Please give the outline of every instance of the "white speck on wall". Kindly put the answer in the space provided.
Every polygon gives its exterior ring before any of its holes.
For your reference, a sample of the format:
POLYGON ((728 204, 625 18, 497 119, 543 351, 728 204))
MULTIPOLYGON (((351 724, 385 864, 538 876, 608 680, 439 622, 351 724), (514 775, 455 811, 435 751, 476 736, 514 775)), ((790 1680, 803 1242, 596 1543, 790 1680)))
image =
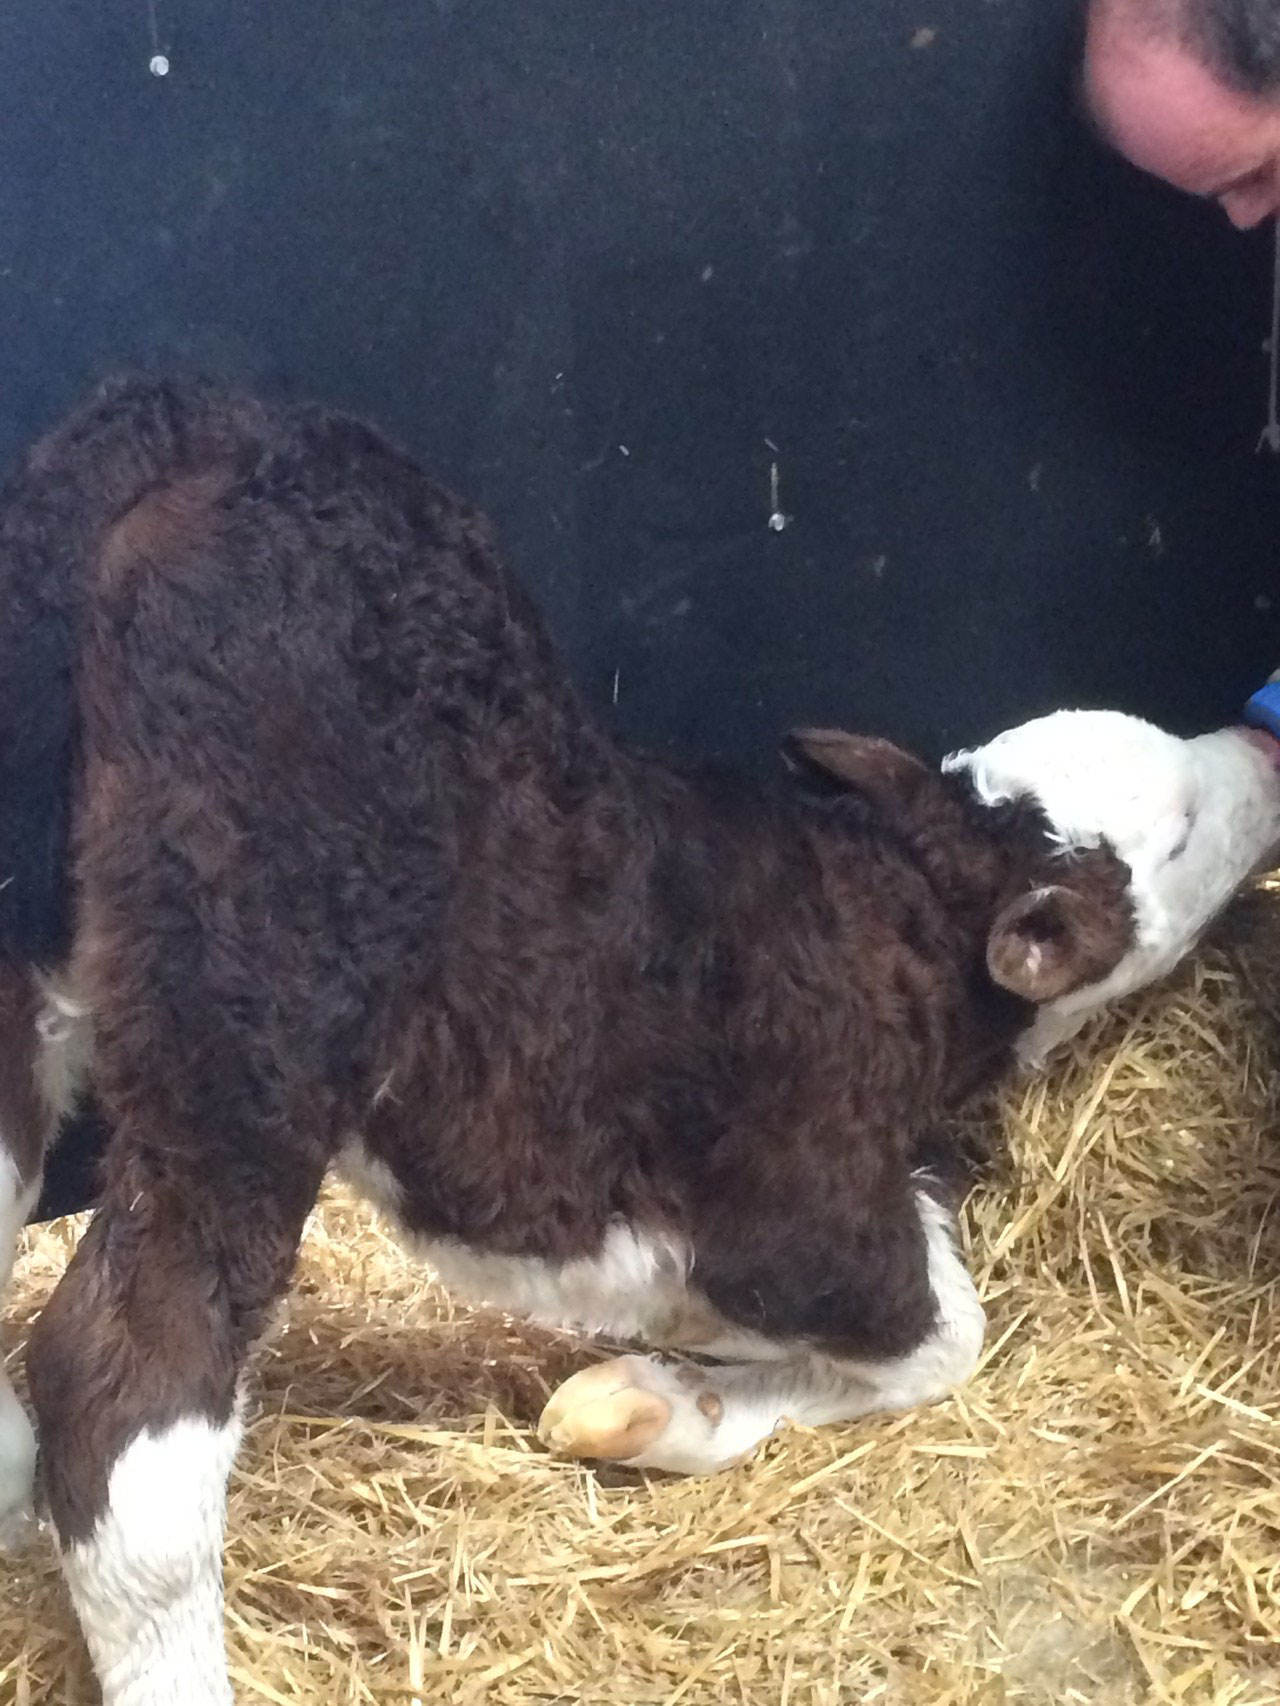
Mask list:
POLYGON ((151 56, 149 60, 149 70, 152 75, 158 78, 166 77, 170 70, 170 61, 166 52, 162 49, 157 16, 157 0, 147 0, 148 21, 151 47, 151 56))
POLYGON ((1266 345, 1269 357, 1268 418, 1257 443, 1256 451, 1261 451, 1264 445, 1274 453, 1280 453, 1280 218, 1275 224, 1275 245, 1273 263, 1273 287, 1270 335, 1266 345))
MULTIPOLYGON (((785 530, 792 518, 781 510, 779 500, 780 482, 779 467, 776 460, 771 463, 770 472, 770 512, 767 524, 770 530, 779 533, 785 530)), ((769 448, 776 451, 776 447, 771 440, 765 439, 769 448)))

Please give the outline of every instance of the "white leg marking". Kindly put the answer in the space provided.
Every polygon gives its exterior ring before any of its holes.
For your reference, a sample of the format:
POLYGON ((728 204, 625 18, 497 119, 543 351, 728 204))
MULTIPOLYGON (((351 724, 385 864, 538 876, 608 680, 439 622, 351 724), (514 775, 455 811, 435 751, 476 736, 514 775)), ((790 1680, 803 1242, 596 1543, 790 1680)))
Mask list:
MULTIPOLYGON (((980 1356, 985 1328, 985 1311, 954 1243, 952 1218, 948 1210, 923 1191, 918 1191, 916 1201, 926 1241, 928 1275, 937 1311, 937 1325, 913 1353, 883 1363, 842 1363, 834 1365, 868 1385, 875 1395, 874 1410, 900 1410, 936 1400, 968 1379, 980 1356)), ((796 1418, 817 1425, 828 1419, 846 1419, 850 1412, 842 1411, 828 1417, 815 1414, 796 1418)))
POLYGON ((611 1458, 628 1466, 691 1474, 708 1473, 733 1465, 787 1420, 814 1427, 875 1412, 905 1409, 940 1398, 970 1375, 980 1355, 985 1319, 975 1288, 954 1247, 949 1213, 921 1191, 916 1199, 926 1240, 928 1272, 938 1314, 935 1327, 911 1354, 883 1362, 839 1360, 812 1353, 795 1355, 791 1361, 714 1367, 670 1364, 645 1356, 624 1356, 579 1372, 552 1394, 538 1429, 547 1443, 570 1456, 611 1458))
POLYGON ((104 1706, 231 1706, 232 1698, 226 1667, 222 1611, 222 1553, 226 1484, 242 1433, 240 1406, 225 1427, 192 1416, 155 1433, 148 1430, 133 1438, 110 1470, 108 1504, 90 1539, 68 1546, 62 1561, 73 1602, 101 1683, 104 1706))
MULTIPOLYGON (((0 1362, 0 1551, 19 1547, 33 1533, 32 1492, 36 1453, 34 1431, 0 1362)), ((0 1293, 7 1284, 15 1253, 17 1237, 39 1193, 39 1178, 24 1186, 12 1157, 0 1146, 0 1293)))

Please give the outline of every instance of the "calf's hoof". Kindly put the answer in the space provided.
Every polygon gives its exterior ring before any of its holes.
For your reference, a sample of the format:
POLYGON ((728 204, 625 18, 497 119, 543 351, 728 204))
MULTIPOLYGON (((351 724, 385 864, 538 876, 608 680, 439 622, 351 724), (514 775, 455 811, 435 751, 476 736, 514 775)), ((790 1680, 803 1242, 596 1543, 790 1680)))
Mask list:
POLYGON ((715 1371, 689 1364, 672 1365, 641 1355, 623 1356, 586 1369, 571 1377, 550 1398, 539 1423, 539 1435, 550 1448, 565 1456, 609 1460, 631 1467, 685 1474, 708 1474, 734 1465, 750 1455, 758 1441, 771 1430, 749 1415, 735 1419, 727 1415, 725 1399, 714 1388, 715 1371))
POLYGON ((579 1371, 552 1393, 538 1424, 539 1436, 549 1447, 564 1456, 627 1461, 644 1452, 661 1434, 671 1420, 671 1404, 666 1398, 642 1385, 645 1358, 620 1357, 579 1371))

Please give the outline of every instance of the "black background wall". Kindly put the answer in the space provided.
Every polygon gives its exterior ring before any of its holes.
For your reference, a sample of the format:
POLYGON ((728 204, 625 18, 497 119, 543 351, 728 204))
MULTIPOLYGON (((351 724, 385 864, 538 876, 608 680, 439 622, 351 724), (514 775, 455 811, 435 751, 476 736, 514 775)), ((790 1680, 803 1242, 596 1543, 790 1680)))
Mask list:
POLYGON ((0 457, 6 460, 106 369, 198 367, 372 413, 492 512, 587 694, 617 730, 650 746, 771 766, 777 732, 795 720, 837 721, 890 733, 933 753, 1060 702, 1114 703, 1188 728, 1222 718, 1280 658, 1280 459, 1253 453, 1264 416, 1270 237, 1233 234, 1219 214, 1143 181, 1092 143, 1073 108, 1076 21, 1071 0, 153 0, 170 75, 154 77, 149 0, 8 0, 1 12, 0 457), (787 526, 769 529, 772 463, 787 526))

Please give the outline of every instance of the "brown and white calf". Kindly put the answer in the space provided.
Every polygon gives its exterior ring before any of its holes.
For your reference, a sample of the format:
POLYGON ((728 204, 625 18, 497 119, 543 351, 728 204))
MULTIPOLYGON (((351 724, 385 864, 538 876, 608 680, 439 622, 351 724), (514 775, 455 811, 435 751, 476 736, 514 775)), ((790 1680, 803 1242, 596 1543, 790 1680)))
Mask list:
MULTIPOLYGON (((110 386, 35 451, 0 503, 0 1222, 4 1259, 37 1187, 46 1136, 81 1084, 91 1084, 109 1128, 98 1211, 29 1344, 44 1494, 108 1706, 208 1706, 229 1701, 220 1616, 223 1492, 241 1430, 240 1374, 248 1348, 289 1279, 304 1220, 330 1167, 381 1203, 451 1285, 510 1308, 721 1363, 624 1357, 574 1377, 550 1400, 542 1431, 563 1450, 664 1469, 708 1472, 745 1454, 787 1417, 815 1424, 931 1400, 967 1376, 980 1352, 984 1312, 954 1248, 946 1197, 921 1166, 937 1116, 1008 1063, 1065 1035, 1100 1003, 1168 967, 1280 834, 1280 777, 1271 748, 1231 730, 1185 744, 1123 717, 1053 717, 932 772, 889 744, 828 731, 793 737, 791 760, 817 784, 809 797, 780 800, 628 756, 597 731, 557 672, 536 618, 496 563, 484 523, 364 425, 313 409, 278 409, 209 389, 140 381, 110 386)), ((1 1497, 12 1518, 25 1503, 31 1432, 3 1387, 1 1497)))

